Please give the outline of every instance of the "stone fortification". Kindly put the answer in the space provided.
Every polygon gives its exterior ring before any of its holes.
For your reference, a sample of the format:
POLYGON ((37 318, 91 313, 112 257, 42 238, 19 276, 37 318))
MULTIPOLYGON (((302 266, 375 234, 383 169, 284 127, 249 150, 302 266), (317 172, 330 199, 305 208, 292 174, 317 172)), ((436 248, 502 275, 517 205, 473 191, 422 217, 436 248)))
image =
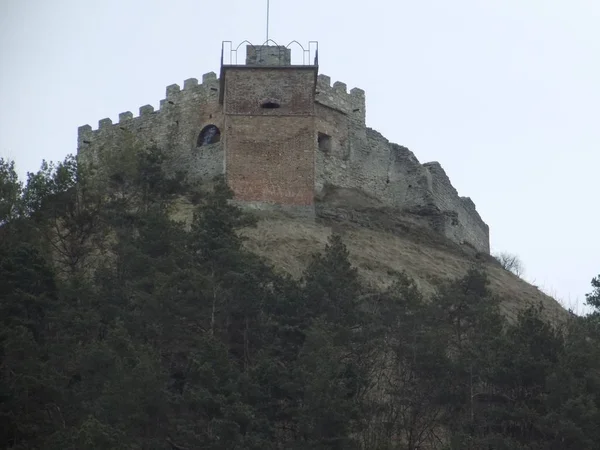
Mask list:
POLYGON ((166 88, 165 99, 161 100, 157 111, 151 104, 139 107, 139 115, 134 117, 130 111, 120 113, 118 122, 113 124, 109 118, 100 120, 98 129, 94 130, 88 125, 80 127, 78 131, 78 158, 83 161, 91 161, 98 162, 98 156, 103 150, 125 148, 125 143, 132 135, 141 146, 156 146, 167 151, 171 155, 170 162, 172 171, 184 171, 192 181, 201 181, 222 174, 224 170, 224 156, 223 147, 220 142, 205 146, 200 150, 198 141, 201 130, 207 126, 214 125, 221 128, 223 124, 223 113, 218 101, 219 93, 219 80, 213 71, 202 76, 202 84, 193 78, 184 81, 183 90, 176 83, 166 88))
POLYGON ((207 181, 224 173, 239 201, 254 207, 285 207, 312 214, 320 210, 314 206, 332 204, 344 197, 348 207, 355 200, 370 208, 386 208, 431 228, 457 243, 470 245, 480 251, 489 252, 489 230, 469 198, 459 196, 439 162, 421 164, 409 149, 390 142, 379 133, 366 127, 365 91, 357 88, 348 91, 346 84, 337 82, 318 72, 318 66, 291 66, 289 49, 268 47, 264 49, 249 48, 246 66, 222 66, 220 79, 212 72, 204 75, 200 84, 195 78, 186 80, 182 89, 177 85, 169 85, 157 111, 150 105, 140 107, 137 118, 130 112, 120 113, 118 124, 102 118, 96 131, 88 125, 79 128, 78 157, 83 161, 97 161, 97 156, 108 149, 126 148, 125 141, 132 137, 143 146, 156 146, 170 153, 169 172, 182 171, 193 182, 207 181))

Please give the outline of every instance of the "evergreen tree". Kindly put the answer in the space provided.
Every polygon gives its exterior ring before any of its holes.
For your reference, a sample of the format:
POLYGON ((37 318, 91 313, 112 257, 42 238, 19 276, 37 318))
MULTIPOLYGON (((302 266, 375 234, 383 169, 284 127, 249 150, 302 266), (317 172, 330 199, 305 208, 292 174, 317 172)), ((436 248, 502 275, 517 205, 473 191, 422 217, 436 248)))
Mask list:
MULTIPOLYGON (((78 167, 72 156, 57 164, 47 163, 22 186, 11 163, 0 159, 0 436, 2 448, 25 449, 308 449, 563 449, 595 449, 600 438, 600 333, 597 311, 585 318, 572 317, 563 327, 546 323, 537 308, 526 309, 515 322, 507 323, 499 313, 498 299, 490 293, 486 273, 474 267, 464 277, 441 284, 432 299, 424 298, 414 282, 403 273, 385 290, 366 285, 360 278, 340 235, 332 235, 323 251, 313 256, 300 281, 279 273, 245 248, 242 230, 257 221, 234 205, 231 191, 222 178, 215 180, 212 191, 200 195, 179 176, 167 173, 171 158, 157 148, 143 148, 132 141, 131 146, 96 168, 89 165, 78 167), (197 206, 191 226, 172 220, 174 200, 194 195, 197 206)), ((595 277, 587 302, 598 311, 600 283, 595 277)))
POLYGON ((586 304, 594 308, 594 315, 600 315, 600 275, 596 276, 598 277, 593 278, 591 282, 593 290, 592 292, 586 295, 586 304))
POLYGON ((0 227, 19 216, 21 211, 21 206, 20 202, 22 190, 22 184, 19 180, 15 168, 14 161, 8 161, 0 157, 0 227))

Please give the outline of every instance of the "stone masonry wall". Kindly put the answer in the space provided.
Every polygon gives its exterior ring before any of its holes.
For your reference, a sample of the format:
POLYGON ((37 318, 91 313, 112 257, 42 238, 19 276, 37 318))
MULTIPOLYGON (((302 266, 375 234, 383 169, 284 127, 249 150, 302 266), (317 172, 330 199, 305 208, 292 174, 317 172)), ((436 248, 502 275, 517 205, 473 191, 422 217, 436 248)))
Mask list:
POLYGON ((475 205, 471 199, 467 197, 460 197, 455 189, 452 185, 442 166, 437 162, 430 162, 423 165, 431 175, 432 185, 432 191, 436 205, 443 211, 451 211, 456 213, 456 217, 446 228, 446 235, 454 241, 461 243, 466 242, 478 249, 489 253, 489 227, 485 224, 476 210, 475 205))
POLYGON ((429 174, 412 153, 406 148, 392 144, 380 134, 366 127, 364 121, 364 91, 353 89, 350 95, 345 95, 345 84, 338 82, 334 83, 334 89, 329 86, 329 77, 320 75, 317 87, 320 92, 329 93, 324 96, 317 95, 317 131, 332 136, 331 151, 325 151, 321 149, 317 152, 316 185, 318 195, 327 184, 344 188, 358 188, 376 199, 383 205, 403 208, 432 203, 434 198, 429 191, 429 174), (339 95, 331 95, 332 90, 339 95))
POLYGON ((448 177, 438 163, 421 164, 409 149, 390 142, 379 133, 366 127, 364 123, 364 95, 362 91, 353 89, 350 95, 346 94, 346 84, 337 82, 330 86, 330 78, 319 74, 316 100, 317 132, 331 136, 330 146, 318 148, 316 158, 316 176, 315 189, 317 197, 322 198, 334 188, 362 191, 372 207, 382 206, 391 207, 417 218, 419 223, 425 223, 447 237, 458 243, 468 243, 480 251, 489 252, 489 229, 476 211, 474 203, 468 198, 460 197, 452 186, 448 177))
POLYGON ((108 148, 127 150, 125 144, 127 135, 134 136, 137 143, 143 146, 158 146, 171 154, 172 162, 168 172, 184 171, 191 181, 202 181, 224 173, 224 151, 221 143, 201 147, 197 147, 198 136, 206 125, 213 124, 222 129, 224 122, 221 106, 218 101, 219 83, 215 73, 204 74, 201 85, 195 78, 185 80, 183 90, 176 84, 166 87, 166 98, 160 101, 160 109, 156 111, 152 105, 146 105, 139 108, 139 114, 136 118, 130 111, 119 114, 119 121, 114 125, 110 119, 99 120, 99 129, 93 130, 88 124, 78 129, 78 158, 82 161, 98 162, 97 154, 108 148))
POLYGON ((347 115, 350 119, 358 122, 364 124, 366 116, 365 93, 362 89, 354 88, 348 93, 346 84, 342 82, 336 81, 331 87, 331 78, 323 74, 318 74, 317 81, 315 101, 320 104, 347 115))

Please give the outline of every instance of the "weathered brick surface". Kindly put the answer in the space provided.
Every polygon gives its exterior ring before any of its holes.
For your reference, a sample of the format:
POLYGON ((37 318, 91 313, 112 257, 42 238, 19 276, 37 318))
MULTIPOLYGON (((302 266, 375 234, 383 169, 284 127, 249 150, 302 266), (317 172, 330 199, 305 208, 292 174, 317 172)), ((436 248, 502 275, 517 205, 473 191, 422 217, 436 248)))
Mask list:
POLYGON ((270 68, 254 67, 250 68, 242 66, 227 69, 225 76, 224 110, 226 114, 265 115, 314 115, 315 68, 270 68), (274 101, 280 104, 280 108, 274 109, 267 109, 260 107, 266 101, 274 101))
POLYGON ((312 205, 314 197, 314 175, 316 144, 315 120, 314 116, 316 69, 307 67, 295 68, 259 68, 236 67, 225 69, 225 79, 224 108, 226 128, 225 134, 227 179, 238 200, 302 206, 312 205), (263 108, 264 102, 277 103, 278 108, 263 108))
POLYGON ((294 117, 226 116, 226 170, 228 182, 239 200, 294 205, 312 205, 314 194, 314 160, 315 150, 314 117, 294 117))

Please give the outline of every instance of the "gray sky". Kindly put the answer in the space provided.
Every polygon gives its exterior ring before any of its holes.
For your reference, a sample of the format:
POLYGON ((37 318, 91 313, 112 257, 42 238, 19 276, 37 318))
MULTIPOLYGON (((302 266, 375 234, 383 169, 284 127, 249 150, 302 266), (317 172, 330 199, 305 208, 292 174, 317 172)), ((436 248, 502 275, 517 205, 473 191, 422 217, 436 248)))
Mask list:
MULTIPOLYGON (((590 291, 590 279, 600 272, 598 184, 600 133, 600 0, 431 0, 405 1, 271 0, 271 37, 279 42, 319 40, 320 72, 367 91, 367 124, 395 142, 409 147, 421 162, 440 161, 460 195, 470 196, 490 228, 493 251, 506 250, 518 254, 526 265, 525 278, 557 297, 567 306, 583 312, 584 294, 590 291)), ((149 103, 157 107, 167 85, 219 70, 221 40, 262 42, 265 37, 265 0, 101 0, 0 0, 0 156, 15 159, 20 173, 37 170, 42 159, 62 160, 66 154, 76 152, 77 127, 108 117, 117 122, 118 114, 149 103)))

